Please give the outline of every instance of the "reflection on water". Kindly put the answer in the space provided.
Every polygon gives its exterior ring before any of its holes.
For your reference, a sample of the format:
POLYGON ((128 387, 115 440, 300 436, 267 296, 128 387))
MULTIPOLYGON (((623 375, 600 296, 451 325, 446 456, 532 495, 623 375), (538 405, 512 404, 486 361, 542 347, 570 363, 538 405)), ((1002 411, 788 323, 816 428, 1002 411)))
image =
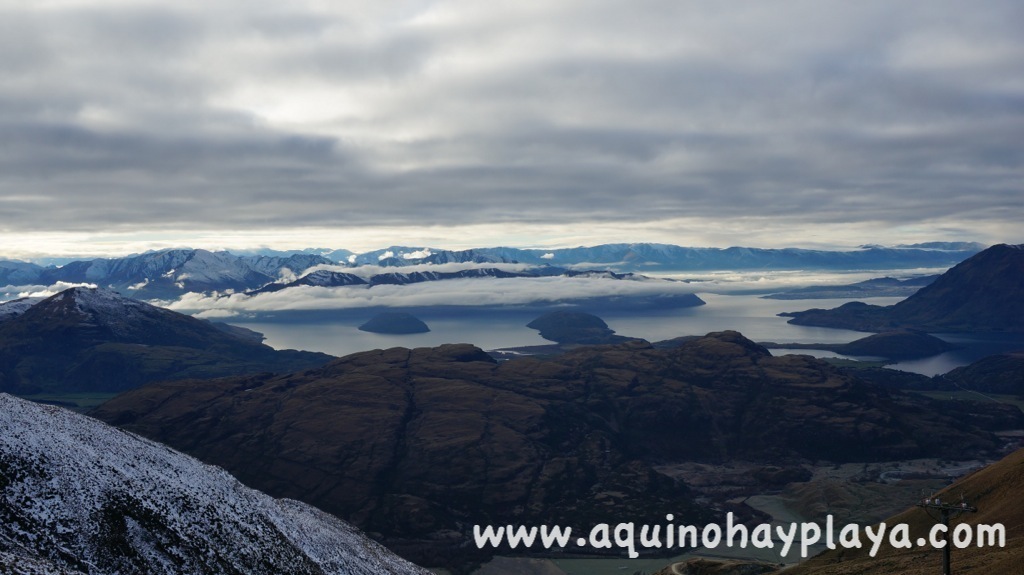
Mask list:
POLYGON ((904 361, 888 366, 894 369, 923 374, 930 376, 946 373, 955 368, 972 363, 986 356, 1001 353, 1024 350, 1024 335, 1018 334, 950 334, 936 333, 935 336, 960 347, 956 349, 934 356, 921 359, 904 361))
POLYGON ((427 333, 394 335, 359 331, 358 327, 380 310, 363 311, 355 310, 331 314, 331 321, 262 321, 251 323, 232 322, 263 333, 267 338, 265 343, 277 349, 299 349, 322 352, 339 356, 361 351, 394 347, 431 347, 449 343, 471 343, 487 350, 502 347, 540 345, 551 343, 539 336, 537 331, 524 326, 537 316, 513 312, 480 313, 452 318, 437 316, 425 311, 416 311, 415 315, 427 323, 431 330, 427 333))
MULTIPOLYGON (((375 334, 359 331, 357 327, 382 310, 347 310, 298 315, 265 316, 256 321, 230 320, 234 323, 265 333, 268 344, 279 349, 302 349, 340 355, 377 348, 434 346, 446 343, 471 343, 486 349, 550 343, 525 325, 547 310, 539 309, 424 308, 411 311, 429 325, 431 333, 399 335, 375 334)), ((816 307, 836 307, 848 300, 783 301, 762 299, 754 295, 732 295, 699 294, 708 304, 703 306, 638 312, 609 309, 585 309, 602 317, 618 334, 656 341, 687 335, 702 335, 713 331, 736 330, 756 341, 808 343, 845 343, 868 335, 853 331, 791 325, 777 313, 816 307)), ((885 306, 895 302, 900 298, 877 298, 871 301, 885 306)))
MULTIPOLYGON (((424 347, 452 343, 471 343, 485 349, 550 344, 525 325, 547 310, 516 308, 422 308, 410 310, 430 326, 432 332, 421 334, 393 335, 362 332, 357 327, 382 310, 378 309, 333 311, 261 317, 258 321, 233 320, 232 322, 264 333, 272 347, 319 351, 339 356, 365 350, 393 347, 424 347)), ((870 334, 847 330, 791 325, 777 313, 812 308, 834 308, 850 300, 839 299, 818 300, 767 300, 754 295, 698 294, 707 302, 706 306, 637 312, 608 309, 585 309, 600 316, 619 334, 657 341, 730 329, 739 331, 752 340, 782 343, 847 343, 870 334)), ((889 367, 931 376, 948 371, 994 353, 1024 349, 1024 340, 1020 336, 935 334, 962 347, 933 357, 897 363, 889 367)), ((820 357, 849 357, 829 351, 798 349, 790 352, 820 357)), ((871 298, 870 303, 890 306, 902 298, 871 298)), ((778 356, 787 350, 772 350, 778 356)))
MULTIPOLYGON (((787 323, 788 318, 778 317, 777 313, 815 308, 833 308, 851 300, 844 299, 786 300, 761 299, 758 295, 724 295, 698 294, 708 305, 698 307, 670 310, 642 315, 595 312, 620 334, 645 338, 651 341, 663 340, 685 335, 702 335, 713 331, 734 330, 755 341, 771 341, 779 343, 847 343, 870 334, 848 330, 793 325, 787 323)), ((903 298, 871 298, 870 303, 881 305, 892 305, 903 298)))
POLYGON ((788 355, 808 355, 817 358, 832 358, 856 361, 881 361, 885 359, 880 357, 856 356, 851 356, 845 355, 835 352, 825 350, 805 349, 795 349, 777 348, 769 350, 773 356, 788 355))

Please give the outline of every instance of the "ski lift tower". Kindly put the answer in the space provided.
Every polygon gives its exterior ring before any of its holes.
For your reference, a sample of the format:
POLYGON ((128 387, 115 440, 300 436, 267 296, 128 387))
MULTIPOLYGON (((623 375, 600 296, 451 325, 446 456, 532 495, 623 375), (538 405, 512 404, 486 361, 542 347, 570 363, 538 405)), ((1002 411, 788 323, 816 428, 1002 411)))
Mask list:
POLYGON ((944 502, 938 497, 928 497, 916 506, 923 508, 936 522, 941 522, 945 527, 946 544, 943 548, 943 575, 952 575, 951 566, 951 556, 952 536, 949 528, 950 518, 956 518, 965 513, 979 511, 976 507, 970 506, 961 493, 960 501, 954 503, 944 502), (937 512, 938 516, 932 513, 937 512))

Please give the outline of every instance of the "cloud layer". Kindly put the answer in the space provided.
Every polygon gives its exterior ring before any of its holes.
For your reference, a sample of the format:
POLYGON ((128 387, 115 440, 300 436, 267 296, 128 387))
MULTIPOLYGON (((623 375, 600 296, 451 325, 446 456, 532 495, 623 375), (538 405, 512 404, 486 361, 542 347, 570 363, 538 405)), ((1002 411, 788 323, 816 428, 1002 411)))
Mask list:
POLYGON ((837 224, 978 237, 1024 219, 1020 185, 1024 178, 1024 6, 1013 0, 880 2, 797 1, 708 3, 649 0, 638 2, 324 2, 311 0, 290 3, 55 0, 24 3, 0 2, 0 125, 6 140, 0 151, 0 231, 11 233, 112 230, 279 230, 297 227, 442 226, 664 221, 682 217, 715 223, 758 217, 788 226, 837 224))
POLYGON ((330 310, 384 307, 469 306, 497 306, 559 303, 604 297, 633 298, 676 296, 694 293, 696 288, 688 283, 659 279, 617 280, 599 277, 572 277, 555 276, 534 278, 503 278, 457 279, 402 285, 390 285, 335 287, 297 286, 275 292, 254 295, 189 293, 172 302, 160 302, 167 308, 204 317, 228 317, 245 313, 305 310, 330 310))

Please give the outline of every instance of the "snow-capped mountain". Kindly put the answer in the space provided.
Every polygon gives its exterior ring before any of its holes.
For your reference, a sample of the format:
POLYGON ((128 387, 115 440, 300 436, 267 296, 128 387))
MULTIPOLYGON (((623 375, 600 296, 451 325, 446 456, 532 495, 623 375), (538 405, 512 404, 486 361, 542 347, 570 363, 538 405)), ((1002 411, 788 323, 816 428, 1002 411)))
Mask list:
POLYGON ((317 254, 293 254, 287 257, 279 256, 243 256, 238 259, 253 270, 275 279, 287 273, 298 274, 317 265, 330 265, 336 261, 317 254))
POLYGON ((721 248, 697 248, 655 243, 614 244, 549 250, 502 247, 450 250, 422 247, 397 246, 356 254, 348 250, 314 249, 291 251, 264 250, 244 255, 195 249, 169 249, 121 258, 103 258, 71 262, 59 267, 46 267, 24 262, 0 261, 0 286, 53 285, 58 282, 88 284, 112 289, 143 299, 172 299, 189 292, 233 292, 253 291, 272 283, 301 276, 315 266, 339 265, 351 268, 366 266, 391 267, 454 264, 521 264, 570 268, 599 268, 620 272, 738 270, 827 270, 892 269, 951 267, 980 251, 981 246, 973 243, 949 242, 892 247, 866 246, 850 251, 807 250, 794 248, 770 249, 739 247, 721 248))
POLYGON ((410 265, 456 263, 517 263, 513 260, 491 253, 487 249, 449 250, 425 247, 392 246, 390 247, 354 255, 343 262, 354 266, 373 265, 392 267, 398 267, 410 265))
POLYGON ((22 262, 0 262, 0 285, 53 285, 59 282, 94 285, 119 291, 147 299, 176 297, 186 292, 239 291, 253 289, 278 280, 283 276, 297 275, 316 265, 329 265, 335 262, 318 254, 301 253, 277 256, 258 255, 240 256, 225 252, 215 252, 199 249, 169 249, 121 258, 103 258, 71 262, 59 267, 44 267, 22 262))
POLYGON ((247 293, 252 295, 280 291, 287 288, 302 286, 334 287, 358 285, 365 285, 369 282, 360 276, 348 273, 326 270, 317 270, 293 281, 272 283, 247 293))
POLYGON ((0 390, 27 393, 46 391, 121 391, 156 380, 213 377, 268 371, 287 371, 323 364, 330 356, 291 350, 276 350, 263 344, 257 334, 240 328, 218 327, 209 322, 130 298, 106 289, 77 287, 68 289, 32 305, 20 313, 16 313, 26 302, 13 302, 0 305, 0 390), (7 319, 1 318, 7 308, 14 308, 7 319))
POLYGON ((288 257, 236 256, 226 252, 212 252, 200 249, 177 249, 150 253, 118 259, 99 259, 73 263, 48 271, 41 276, 42 283, 51 284, 58 281, 89 283, 129 293, 137 297, 154 298, 175 296, 183 293, 250 289, 277 280, 284 271, 297 273, 316 265, 334 263, 318 255, 293 255, 288 257))
POLYGON ((685 247, 669 244, 647 243, 624 243, 548 250, 505 247, 489 247, 464 250, 446 250, 424 247, 394 246, 351 256, 344 262, 355 266, 370 265, 398 267, 431 263, 514 263, 562 266, 607 266, 618 271, 669 270, 683 271, 761 269, 884 269, 952 266, 984 248, 980 244, 963 242, 932 243, 887 247, 871 245, 848 251, 815 250, 794 248, 772 249, 740 247, 720 248, 685 247))
POLYGON ((165 446, 113 428, 94 419, 51 406, 41 406, 0 393, 0 562, 17 573, 194 575, 199 574, 303 575, 424 574, 428 572, 399 558, 341 520, 294 500, 275 499, 241 484, 221 468, 209 466, 165 446))
MULTIPOLYGON (((216 345, 210 338, 221 338, 224 332, 213 327, 207 322, 121 295, 111 290, 96 288, 75 287, 63 291, 31 306, 18 316, 17 323, 23 323, 39 336, 75 336, 83 343, 104 342, 108 343, 119 342, 143 345, 170 345, 188 347, 216 345)), ((15 329, 15 322, 8 322, 4 328, 15 329)))
POLYGON ((546 250, 506 248, 487 248, 474 250, 480 254, 526 263, 568 266, 602 264, 618 271, 671 270, 685 271, 763 269, 783 270, 790 269, 884 269, 951 266, 978 252, 982 247, 976 244, 948 244, 944 246, 921 248, 912 246, 895 248, 872 246, 850 251, 833 251, 790 248, 772 249, 738 247, 720 248, 683 247, 669 244, 636 243, 632 244, 606 244, 597 246, 546 250))
POLYGON ((317 270, 293 281, 272 283, 247 293, 251 295, 280 291, 289 288, 301 286, 337 287, 353 286, 404 285, 459 279, 501 278, 580 277, 640 281, 650 279, 630 273, 622 274, 599 270, 574 270, 549 266, 538 266, 527 268, 521 268, 517 271, 498 268, 480 268, 476 267, 454 271, 434 271, 430 269, 406 272, 398 271, 374 274, 365 277, 352 273, 324 270, 317 270))

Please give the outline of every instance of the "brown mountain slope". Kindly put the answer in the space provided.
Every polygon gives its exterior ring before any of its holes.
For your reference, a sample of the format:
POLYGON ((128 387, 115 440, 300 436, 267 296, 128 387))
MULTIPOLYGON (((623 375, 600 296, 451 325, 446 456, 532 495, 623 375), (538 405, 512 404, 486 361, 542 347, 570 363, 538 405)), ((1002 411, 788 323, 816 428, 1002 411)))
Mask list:
POLYGON ((272 494, 304 500, 379 534, 394 548, 424 564, 437 565, 468 554, 462 543, 473 522, 568 523, 589 526, 614 516, 663 519, 666 508, 697 521, 706 516, 691 506, 687 489, 653 470, 655 464, 670 461, 725 461, 733 458, 769 462, 796 460, 870 461, 925 456, 960 457, 998 448, 999 442, 987 429, 1023 426, 1019 409, 978 405, 967 422, 950 415, 952 408, 938 401, 891 392, 845 375, 825 363, 806 356, 775 357, 734 331, 694 339, 673 350, 638 343, 583 348, 549 360, 525 359, 496 363, 480 349, 467 345, 381 350, 350 355, 320 368, 289 375, 154 384, 117 397, 92 415, 225 467, 242 480, 272 494))
MULTIPOLYGON (((973 525, 1002 523, 1006 529, 1006 544, 1005 548, 972 546, 965 549, 952 549, 952 571, 958 575, 1018 575, 1024 571, 1024 449, 1019 449, 1002 460, 959 481, 936 495, 945 501, 959 501, 961 493, 978 509, 978 513, 968 513, 952 523, 953 527, 961 522, 973 525)), ((903 575, 934 575, 942 572, 942 551, 929 547, 897 550, 885 543, 874 558, 870 557, 867 549, 830 551, 813 558, 798 566, 783 571, 780 575, 890 575, 896 573, 903 575)), ((890 526, 899 523, 909 523, 912 542, 919 537, 926 537, 934 522, 922 509, 915 507, 885 521, 890 526)))
POLYGON ((962 387, 987 393, 1024 395, 1024 352, 1017 352, 989 356, 969 365, 957 368, 946 374, 944 378, 962 387))

